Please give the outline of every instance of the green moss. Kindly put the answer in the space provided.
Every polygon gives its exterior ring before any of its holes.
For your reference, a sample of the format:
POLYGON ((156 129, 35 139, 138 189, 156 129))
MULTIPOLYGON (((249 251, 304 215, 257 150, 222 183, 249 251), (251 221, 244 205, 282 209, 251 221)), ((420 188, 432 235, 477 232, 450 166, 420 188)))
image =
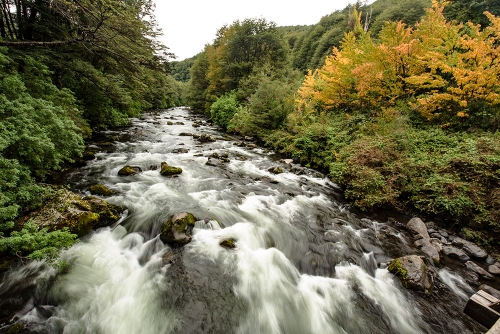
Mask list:
POLYGON ((228 249, 232 249, 236 248, 236 243, 235 245, 236 240, 231 238, 230 239, 226 239, 220 242, 219 245, 223 247, 228 249))
POLYGON ((101 184, 95 184, 90 187, 89 190, 93 195, 110 196, 114 195, 116 192, 101 184))
POLYGON ((161 169, 160 174, 164 176, 167 176, 181 174, 182 172, 182 168, 178 167, 169 166, 166 162, 162 162, 161 165, 161 169))
POLYGON ((13 334, 18 333, 24 329, 24 325, 22 323, 18 323, 9 327, 9 329, 5 332, 8 334, 13 334))
POLYGON ((143 170, 139 167, 126 166, 119 170, 118 175, 121 176, 128 176, 136 174, 142 171, 143 170))
POLYGON ((401 282, 403 286, 407 288, 409 284, 407 277, 407 271, 404 267, 399 259, 398 258, 393 260, 390 264, 388 268, 389 271, 399 277, 401 282))

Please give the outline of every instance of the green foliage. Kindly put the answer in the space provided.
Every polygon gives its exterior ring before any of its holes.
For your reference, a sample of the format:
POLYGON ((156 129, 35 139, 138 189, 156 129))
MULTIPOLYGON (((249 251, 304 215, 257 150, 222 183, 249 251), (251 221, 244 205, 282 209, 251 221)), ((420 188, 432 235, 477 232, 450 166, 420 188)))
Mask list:
POLYGON ((234 91, 229 93, 225 94, 216 100, 212 105, 210 109, 211 118, 216 124, 222 126, 220 127, 226 128, 234 115, 238 109, 238 102, 236 98, 236 92, 234 91))
POLYGON ((66 229, 50 232, 48 232, 46 228, 41 229, 37 224, 28 221, 20 231, 13 231, 9 237, 0 238, 0 252, 7 252, 20 257, 25 257, 36 260, 45 260, 52 261, 57 258, 59 251, 62 249, 70 247, 74 244, 77 239, 77 235, 71 233, 66 229))
POLYGON ((201 52, 197 57, 193 65, 190 70, 190 75, 191 79, 189 82, 187 90, 187 101, 191 108, 197 111, 203 112, 210 111, 207 107, 207 94, 209 83, 208 76, 209 64, 208 57, 206 52, 201 52))

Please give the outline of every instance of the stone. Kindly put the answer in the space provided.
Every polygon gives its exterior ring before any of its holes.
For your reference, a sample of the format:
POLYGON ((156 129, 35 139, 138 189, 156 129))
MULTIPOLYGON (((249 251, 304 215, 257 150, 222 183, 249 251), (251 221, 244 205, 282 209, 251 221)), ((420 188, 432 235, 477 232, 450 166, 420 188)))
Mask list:
POLYGON ((275 166, 270 168, 269 167, 268 171, 274 174, 279 174, 283 173, 283 172, 282 168, 278 166, 275 166))
POLYGON ((226 239, 221 241, 219 244, 221 246, 228 249, 232 249, 236 248, 235 239, 229 238, 231 239, 226 239))
POLYGON ((500 268, 495 265, 490 265, 488 268, 488 272, 494 275, 499 276, 500 276, 500 268))
POLYGON ((254 138, 249 136, 245 136, 244 139, 244 140, 249 141, 254 141, 255 139, 254 138))
POLYGON ((161 164, 161 168, 160 173, 162 176, 170 176, 180 174, 182 173, 182 168, 178 167, 170 166, 165 162, 162 162, 161 164))
POLYGON ((186 212, 179 212, 168 218, 167 222, 163 226, 160 235, 161 240, 167 243, 182 245, 189 243, 192 239, 192 231, 195 225, 197 218, 193 214, 186 212))
POLYGON ((494 265, 496 261, 495 260, 494 258, 489 255, 488 255, 485 260, 485 262, 489 265, 494 265))
POLYGON ((96 184, 89 187, 89 190, 92 195, 109 196, 116 194, 116 191, 112 190, 105 186, 101 184, 96 184))
POLYGON ((438 233, 445 238, 448 238, 449 234, 444 230, 439 230, 438 233))
POLYGON ((191 133, 182 132, 178 135, 181 136, 193 136, 193 134, 191 133))
POLYGON ((280 162, 285 164, 289 165, 293 163, 293 159, 281 159, 280 162))
POLYGON ((430 237, 427 231, 427 228, 423 221, 419 218, 415 217, 415 218, 410 219, 406 226, 407 230, 409 230, 415 238, 420 239, 430 239, 430 237))
POLYGON ((178 148, 173 150, 172 149, 172 153, 188 153, 189 151, 189 149, 183 148, 178 148))
POLYGON ((201 134, 199 138, 198 139, 202 142, 215 142, 216 140, 216 138, 208 134, 201 134))
POLYGON ((471 261, 467 261, 465 264, 468 269, 476 273, 481 276, 481 277, 486 279, 491 280, 493 279, 493 276, 484 269, 475 263, 471 261))
POLYGON ((174 123, 170 121, 169 122, 168 120, 167 125, 173 125, 174 123))
POLYGON ((407 288, 421 291, 427 294, 432 293, 434 286, 434 276, 422 259, 416 255, 410 255, 394 259, 389 265, 388 270, 392 273, 398 276, 403 286, 407 288))
POLYGON ((460 259, 458 260, 465 261, 469 261, 470 259, 470 257, 462 250, 452 246, 446 246, 443 246, 442 251, 443 253, 451 258, 460 259))
POLYGON ((255 148, 259 147, 255 144, 251 143, 249 144, 247 144, 246 147, 249 148, 255 148))
POLYGON ((134 175, 140 172, 142 172, 142 170, 140 167, 136 166, 132 166, 126 165, 128 166, 125 166, 118 171, 118 175, 121 176, 129 176, 134 175))
POLYGON ((463 251, 472 258, 481 259, 485 259, 488 255, 486 251, 475 244, 471 242, 458 237, 457 237, 453 239, 452 243, 453 245, 462 247, 463 251))
POLYGON ((120 215, 126 208, 111 204, 99 198, 91 196, 84 197, 63 188, 56 191, 55 196, 45 203, 41 208, 18 221, 18 225, 22 227, 26 221, 31 220, 42 228, 46 228, 50 231, 60 230, 64 228, 68 228, 70 232, 82 237, 87 234, 94 228, 104 227, 111 225, 120 219, 120 215))
POLYGON ((426 255, 426 257, 433 261, 436 264, 438 264, 440 260, 439 252, 436 249, 431 243, 429 239, 420 239, 416 241, 415 240, 415 245, 420 248, 422 252, 426 255))
POLYGON ((209 166, 213 166, 216 167, 221 165, 224 163, 220 159, 212 157, 209 157, 206 163, 205 164, 209 166))

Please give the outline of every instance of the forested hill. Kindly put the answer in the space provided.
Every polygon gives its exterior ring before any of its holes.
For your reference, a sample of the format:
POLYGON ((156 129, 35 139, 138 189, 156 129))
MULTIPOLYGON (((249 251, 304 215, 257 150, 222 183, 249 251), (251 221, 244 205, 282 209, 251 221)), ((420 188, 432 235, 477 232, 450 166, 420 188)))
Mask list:
POLYGON ((343 188, 347 200, 362 210, 393 208, 426 216, 456 229, 462 236, 500 253, 500 175, 500 140, 498 133, 500 122, 500 4, 496 1, 454 1, 447 3, 436 1, 379 0, 368 6, 352 6, 323 17, 318 24, 308 27, 280 27, 263 19, 246 19, 221 28, 210 45, 194 59, 187 88, 187 102, 194 110, 205 113, 217 124, 229 131, 258 137, 275 151, 285 154, 306 165, 328 171, 332 179, 343 188))
POLYGON ((2 0, 0 14, 0 253, 8 247, 9 234, 19 213, 31 210, 42 202, 50 193, 50 189, 35 182, 44 180, 51 171, 60 168, 61 164, 80 158, 84 149, 84 139, 91 135, 92 130, 128 124, 129 118, 154 108, 164 108, 180 104, 180 86, 167 72, 171 55, 168 49, 156 41, 159 32, 154 21, 154 8, 152 0, 120 1, 102 0, 64 1, 60 0, 42 1, 2 0))

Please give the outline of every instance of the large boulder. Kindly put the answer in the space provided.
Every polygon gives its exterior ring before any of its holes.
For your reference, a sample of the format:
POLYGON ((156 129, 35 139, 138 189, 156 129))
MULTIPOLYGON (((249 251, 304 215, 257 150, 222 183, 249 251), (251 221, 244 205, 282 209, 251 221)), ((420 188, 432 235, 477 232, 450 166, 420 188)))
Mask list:
POLYGON ((185 212, 179 212, 168 218, 167 222, 163 226, 160 235, 161 240, 167 243, 182 245, 189 243, 192 239, 192 231, 195 225, 197 218, 193 214, 185 212))
POLYGON ((442 250, 444 254, 452 258, 458 259, 465 262, 470 260, 470 257, 462 250, 452 246, 446 246, 448 245, 444 246, 443 245, 443 250, 442 250))
POLYGON ((182 168, 178 167, 170 166, 165 162, 163 162, 162 161, 161 166, 160 174, 164 176, 170 176, 180 174, 182 173, 182 168))
POLYGON ((412 234, 416 239, 430 239, 430 237, 428 233, 427 228, 424 223, 420 218, 414 217, 416 218, 412 218, 407 224, 406 227, 412 234))
POLYGON ((471 261, 467 261, 465 264, 468 269, 474 272, 479 275, 483 278, 491 280, 493 280, 493 276, 484 269, 475 263, 471 261))
POLYGON ((38 210, 23 218, 19 223, 21 227, 25 222, 31 220, 42 228, 46 228, 50 231, 60 230, 66 227, 73 233, 81 237, 87 234, 94 228, 109 226, 119 220, 121 214, 126 208, 111 204, 99 198, 91 196, 83 197, 66 189, 59 189, 52 198, 48 201, 38 210))
POLYGON ((388 268, 389 271, 399 277, 401 282, 404 287, 416 290, 421 291, 427 294, 432 292, 434 287, 434 276, 422 259, 416 255, 410 255, 394 259, 390 264, 388 268))
POLYGON ((452 242, 453 245, 461 247, 464 252, 471 257, 477 259, 483 259, 487 258, 488 255, 486 251, 478 246, 476 244, 458 237, 455 237, 452 242))

